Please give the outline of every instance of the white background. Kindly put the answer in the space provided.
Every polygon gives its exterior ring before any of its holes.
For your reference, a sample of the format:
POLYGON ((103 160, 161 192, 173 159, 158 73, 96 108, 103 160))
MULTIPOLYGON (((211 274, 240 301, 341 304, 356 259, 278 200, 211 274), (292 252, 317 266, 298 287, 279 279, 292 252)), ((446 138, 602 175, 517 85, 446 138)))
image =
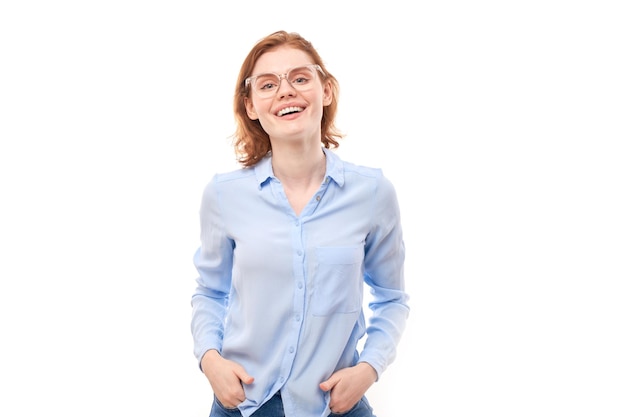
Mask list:
POLYGON ((215 172, 235 167, 228 137, 233 131, 231 95, 241 62, 256 40, 278 29, 296 31, 312 41, 341 85, 339 126, 347 135, 339 152, 345 160, 381 167, 396 185, 402 209, 407 251, 406 278, 413 308, 397 359, 368 394, 378 416, 626 416, 625 198, 626 16, 615 1, 509 1, 355 2, 66 1, 15 1, 0 5, 0 371, 0 416, 208 416, 212 394, 192 355, 189 301, 196 279, 191 257, 198 244, 198 210, 202 188, 215 172))

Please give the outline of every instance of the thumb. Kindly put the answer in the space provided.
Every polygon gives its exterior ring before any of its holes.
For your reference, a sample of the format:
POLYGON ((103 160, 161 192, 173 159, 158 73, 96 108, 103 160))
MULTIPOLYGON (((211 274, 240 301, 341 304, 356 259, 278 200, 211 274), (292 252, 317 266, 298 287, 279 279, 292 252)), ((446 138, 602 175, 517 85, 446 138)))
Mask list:
POLYGON ((242 382, 244 384, 248 385, 253 383, 254 381, 254 377, 250 376, 243 368, 240 368, 235 372, 237 376, 242 382))
POLYGON ((329 379, 319 384, 320 389, 325 392, 329 391, 335 386, 338 381, 333 375, 329 379))

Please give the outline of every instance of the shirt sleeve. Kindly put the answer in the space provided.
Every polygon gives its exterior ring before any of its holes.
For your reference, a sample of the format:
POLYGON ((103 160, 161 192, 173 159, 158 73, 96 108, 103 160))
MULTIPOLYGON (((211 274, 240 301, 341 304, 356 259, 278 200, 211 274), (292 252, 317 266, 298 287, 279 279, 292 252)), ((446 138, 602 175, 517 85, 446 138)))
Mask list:
POLYGON ((408 295, 405 291, 404 270, 405 251, 399 206, 395 189, 387 177, 381 176, 373 201, 372 220, 373 227, 365 240, 364 279, 370 289, 372 297, 369 306, 372 313, 367 328, 367 337, 359 361, 371 364, 380 376, 396 356, 397 346, 404 331, 409 312, 408 295))
POLYGON ((194 264, 198 273, 196 280, 197 285, 191 299, 192 311, 191 329, 194 346, 194 354, 199 364, 205 352, 211 349, 215 349, 221 352, 224 327, 224 319, 228 302, 232 276, 233 242, 226 234, 219 202, 218 184, 215 177, 204 189, 200 210, 200 238, 201 244, 194 256, 194 264))

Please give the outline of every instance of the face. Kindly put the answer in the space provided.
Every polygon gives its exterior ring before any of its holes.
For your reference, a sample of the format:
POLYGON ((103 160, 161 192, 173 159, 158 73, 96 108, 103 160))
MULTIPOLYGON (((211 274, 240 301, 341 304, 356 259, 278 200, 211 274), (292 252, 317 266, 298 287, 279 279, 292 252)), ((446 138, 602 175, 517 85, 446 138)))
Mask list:
MULTIPOLYGON (((311 140, 318 144, 321 139, 321 121, 324 107, 332 102, 332 96, 330 82, 322 86, 321 75, 318 71, 309 86, 303 91, 293 86, 286 79, 282 78, 274 94, 267 97, 261 97, 252 90, 245 100, 247 115, 254 120, 259 120, 263 128, 268 134, 274 145, 283 140, 311 140)), ((283 47, 263 54, 257 61, 252 72, 252 76, 269 73, 273 73, 281 75, 287 74, 291 69, 313 64, 313 60, 303 51, 288 47, 283 47)), ((305 78, 298 78, 298 74, 291 77, 295 85, 305 78)))

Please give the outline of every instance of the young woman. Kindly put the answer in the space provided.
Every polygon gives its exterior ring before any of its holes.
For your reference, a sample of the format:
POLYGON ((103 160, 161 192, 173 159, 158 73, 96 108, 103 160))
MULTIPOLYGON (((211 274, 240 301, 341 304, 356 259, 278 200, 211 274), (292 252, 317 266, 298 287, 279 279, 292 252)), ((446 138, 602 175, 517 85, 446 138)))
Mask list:
POLYGON ((354 417, 374 415, 364 394, 393 360, 409 311, 404 282, 404 248, 398 203, 394 187, 380 170, 344 162, 333 152, 342 136, 333 123, 337 110, 338 84, 310 42, 297 34, 278 31, 257 42, 243 62, 237 82, 234 104, 237 127, 234 145, 242 168, 228 173, 216 174, 204 191, 201 206, 201 245, 193 259, 198 272, 197 287, 192 297, 192 329, 194 353, 215 394, 211 416, 298 417, 322 417, 339 414, 354 417), (363 311, 365 285, 371 293, 369 321, 363 311))

